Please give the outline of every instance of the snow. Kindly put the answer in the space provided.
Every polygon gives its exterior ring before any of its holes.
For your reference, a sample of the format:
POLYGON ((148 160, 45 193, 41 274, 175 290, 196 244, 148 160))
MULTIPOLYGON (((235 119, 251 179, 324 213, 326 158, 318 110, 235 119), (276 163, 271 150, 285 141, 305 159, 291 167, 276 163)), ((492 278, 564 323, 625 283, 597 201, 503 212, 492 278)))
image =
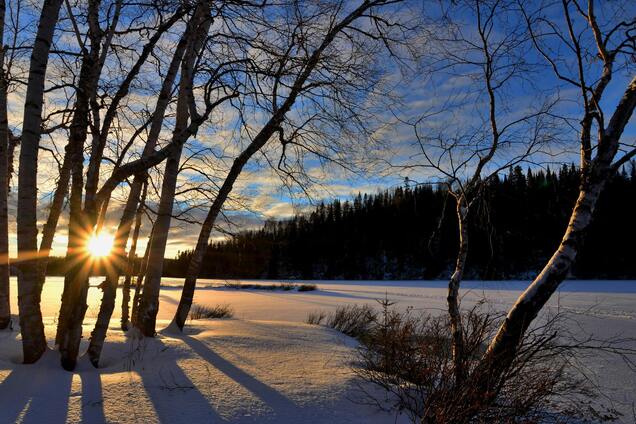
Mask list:
POLYGON ((303 324, 229 319, 199 321, 188 327, 186 334, 170 334, 162 331, 155 339, 126 337, 119 331, 112 331, 105 349, 102 368, 96 371, 84 356, 73 374, 60 369, 58 352, 50 350, 36 365, 22 365, 17 363, 20 347, 15 333, 1 333, 3 350, 0 356, 0 422, 49 423, 153 422, 172 423, 226 422, 239 423, 271 422, 276 423, 332 423, 336 422, 367 423, 385 422, 393 417, 373 408, 356 404, 355 380, 349 368, 352 341, 334 331, 303 324))
MULTIPOLYGON (((102 368, 96 371, 84 357, 73 374, 60 369, 57 352, 49 351, 36 365, 22 365, 19 332, 0 331, 0 422, 144 422, 193 423, 197 422, 354 423, 395 422, 395 416, 362 404, 356 380, 351 370, 355 341, 332 330, 303 323, 308 313, 318 310, 328 311, 350 303, 377 305, 376 299, 388 297, 401 309, 439 313, 445 310, 446 283, 442 281, 313 281, 319 290, 307 292, 226 289, 222 280, 201 280, 194 302, 211 305, 227 302, 235 310, 235 318, 227 320, 204 320, 188 322, 186 335, 163 329, 154 340, 136 337, 134 331, 125 336, 118 328, 120 303, 116 308, 102 360, 102 368)), ((549 303, 549 308, 567 311, 575 318, 573 331, 604 337, 619 336, 636 338, 636 281, 568 281, 549 303)), ((596 376, 606 395, 630 422, 632 406, 636 400, 636 375, 619 359, 598 355, 587 364, 596 376)), ((461 292, 463 305, 470 306, 485 298, 492 309, 505 311, 529 283, 522 281, 493 282, 465 282, 461 292)), ((51 276, 44 286, 42 306, 47 337, 53 339, 63 279, 51 276)), ((162 283, 159 328, 166 328, 179 301, 181 279, 166 278, 162 283)), ((87 339, 98 310, 101 291, 91 286, 84 335, 87 339)), ((12 310, 17 312, 15 279, 12 279, 12 310)), ((96 277, 90 282, 95 287, 102 280, 96 277)))

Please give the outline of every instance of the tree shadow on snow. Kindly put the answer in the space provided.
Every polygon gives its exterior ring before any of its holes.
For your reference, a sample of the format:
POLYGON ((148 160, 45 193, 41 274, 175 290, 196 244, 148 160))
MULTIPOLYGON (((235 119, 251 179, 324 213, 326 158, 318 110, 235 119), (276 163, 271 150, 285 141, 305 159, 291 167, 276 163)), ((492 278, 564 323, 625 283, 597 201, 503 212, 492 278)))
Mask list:
POLYGON ((62 369, 59 365, 59 358, 57 352, 47 351, 43 357, 35 364, 30 365, 16 364, 13 370, 0 384, 0 397, 2 406, 0 410, 0 419, 6 423, 15 422, 20 418, 22 423, 66 423, 69 397, 72 379, 72 374, 62 369))
POLYGON ((171 348, 165 345, 159 338, 151 339, 161 349, 157 350, 159 354, 152 369, 138 371, 147 394, 161 423, 192 422, 204 422, 215 423, 228 422, 219 415, 214 408, 184 372, 177 362, 177 357, 170 355, 161 356, 161 352, 167 351, 171 348))
POLYGON ((82 416, 82 421, 86 423, 101 423, 106 422, 103 406, 104 401, 102 391, 101 376, 98 370, 88 370, 80 373, 79 374, 81 380, 82 400, 82 406, 81 410, 82 416))
POLYGON ((275 416, 279 419, 285 416, 290 417, 298 417, 299 408, 295 403, 281 393, 242 370, 215 352, 208 346, 202 342, 194 338, 183 335, 180 338, 197 354, 215 368, 244 387, 256 396, 272 410, 275 416))

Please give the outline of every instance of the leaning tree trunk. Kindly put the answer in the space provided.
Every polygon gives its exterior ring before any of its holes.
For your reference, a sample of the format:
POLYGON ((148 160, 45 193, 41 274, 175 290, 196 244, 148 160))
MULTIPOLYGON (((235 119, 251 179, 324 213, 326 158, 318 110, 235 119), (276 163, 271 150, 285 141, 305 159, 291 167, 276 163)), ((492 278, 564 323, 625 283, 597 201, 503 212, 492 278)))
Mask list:
POLYGON ((459 386, 465 378, 466 374, 464 367, 464 340, 459 298, 459 290, 465 268, 468 251, 468 224, 467 220, 468 216, 469 208, 464 194, 458 194, 456 200, 456 211, 458 222, 459 236, 458 251, 456 261, 455 269, 449 281, 448 288, 447 303, 449 315, 452 340, 452 356, 453 360, 456 383, 459 386))
POLYGON ((319 62, 323 52, 333 41, 337 34, 366 12, 369 8, 373 6, 373 2, 364 2, 333 27, 325 36, 318 48, 313 52, 304 65, 301 72, 291 86, 287 97, 277 109, 252 141, 236 158, 208 213, 200 232, 196 247, 189 264, 180 301, 171 326, 175 326, 182 330, 191 307, 196 283, 204 256, 207 250, 209 237, 213 228, 216 219, 243 168, 250 158, 263 147, 276 131, 282 130, 280 126, 286 115, 294 104, 305 83, 319 62))
POLYGON ((41 130, 44 83, 50 48, 62 0, 45 0, 42 9, 37 32, 31 55, 23 122, 23 129, 21 138, 20 161, 18 180, 18 197, 17 220, 19 270, 18 275, 18 300, 24 359, 24 363, 32 363, 38 360, 47 348, 40 306, 40 296, 38 280, 37 249, 37 172, 38 152, 41 130))
POLYGON ((556 290, 570 272, 593 217, 595 207, 604 186, 615 170, 612 163, 617 152, 621 135, 636 106, 636 77, 633 77, 617 107, 608 126, 601 134, 597 149, 597 156, 584 171, 580 191, 563 238, 559 246, 541 272, 509 311, 506 318, 485 353, 476 372, 478 393, 490 393, 492 397, 499 378, 508 368, 515 359, 518 347, 527 329, 556 290))
POLYGON ((193 132, 192 125, 196 126, 194 133, 201 122, 191 122, 189 126, 190 113, 192 89, 195 62, 204 45, 211 23, 210 13, 211 3, 207 1, 202 1, 194 12, 188 41, 181 68, 181 79, 179 85, 176 113, 175 127, 173 133, 173 143, 178 142, 177 148, 172 151, 167 159, 162 186, 160 202, 149 251, 144 288, 140 298, 135 325, 139 328, 144 336, 153 337, 156 331, 156 318, 159 307, 159 294, 164 262, 165 251, 171 220, 180 160, 184 143, 193 132))
MULTIPOLYGON (((171 325, 176 325, 179 330, 183 329, 193 301, 196 283, 208 246, 208 241, 217 218, 224 204, 232 190, 235 182, 241 173, 243 168, 248 161, 257 151, 261 149, 274 133, 282 121, 287 109, 282 109, 277 112, 248 146, 234 161, 208 213, 200 231, 197 244, 189 263, 179 304, 171 325)), ((288 104, 287 108, 292 107, 288 104)))

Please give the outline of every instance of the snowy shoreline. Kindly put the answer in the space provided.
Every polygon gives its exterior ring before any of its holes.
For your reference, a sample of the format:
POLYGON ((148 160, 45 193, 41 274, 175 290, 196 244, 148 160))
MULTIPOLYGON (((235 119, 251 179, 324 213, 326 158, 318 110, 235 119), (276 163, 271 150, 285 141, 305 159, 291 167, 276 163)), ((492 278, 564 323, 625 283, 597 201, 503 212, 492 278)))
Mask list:
MULTIPOLYGON (((366 304, 377 307, 376 300, 388 296, 398 309, 435 314, 445 311, 446 282, 442 281, 301 281, 318 285, 317 291, 302 292, 278 290, 235 289, 223 287, 225 280, 200 280, 194 302, 204 305, 229 304, 237 319, 188 322, 186 336, 179 336, 163 332, 144 349, 160 356, 140 355, 139 343, 119 331, 121 291, 119 291, 106 345, 104 368, 96 372, 85 359, 74 375, 60 369, 56 358, 33 367, 19 364, 20 348, 18 331, 0 333, 0 422, 12 422, 21 416, 26 423, 43 419, 49 404, 39 397, 46 394, 64 406, 51 413, 52 422, 194 422, 205 421, 238 422, 304 422, 323 423, 346 422, 392 422, 394 417, 353 404, 348 399, 356 394, 347 359, 352 355, 355 342, 333 330, 303 324, 309 313, 319 310, 328 312, 346 304, 366 304), (179 415, 168 406, 176 402, 197 405, 203 415, 179 415), (285 409, 276 407, 281 393, 294 404, 295 417, 277 415, 285 409), (47 377, 37 377, 37 367, 47 367, 47 377), (132 404, 139 405, 133 416, 129 410, 132 404), (232 390, 223 390, 221 382, 229 384, 232 390), (337 376, 337 391, 330 380, 337 376), (231 393, 244 393, 232 400, 231 393), (32 383, 22 394, 22 385, 32 383), (64 397, 56 392, 67 388, 64 397), (365 412, 351 415, 355 409, 365 412)), ((546 311, 558 310, 570 314, 575 325, 571 330, 600 337, 620 337, 636 339, 636 281, 567 281, 549 303, 546 311)), ((615 357, 597 355, 585 363, 615 408, 625 414, 623 422, 630 422, 636 397, 636 377, 629 367, 615 357)), ((486 299, 488 308, 501 312, 510 307, 528 283, 524 281, 498 282, 469 281, 462 286, 462 305, 469 307, 486 299)), ((63 279, 48 278, 43 290, 42 307, 47 338, 52 347, 63 279)), ((182 279, 164 278, 160 295, 159 329, 168 324, 178 304, 182 279)), ((91 280, 82 346, 83 353, 98 310, 101 292, 96 286, 102 280, 98 277, 91 280)), ((11 292, 13 313, 17 311, 16 281, 12 278, 11 292)), ((272 284, 280 281, 246 281, 250 283, 272 284)))

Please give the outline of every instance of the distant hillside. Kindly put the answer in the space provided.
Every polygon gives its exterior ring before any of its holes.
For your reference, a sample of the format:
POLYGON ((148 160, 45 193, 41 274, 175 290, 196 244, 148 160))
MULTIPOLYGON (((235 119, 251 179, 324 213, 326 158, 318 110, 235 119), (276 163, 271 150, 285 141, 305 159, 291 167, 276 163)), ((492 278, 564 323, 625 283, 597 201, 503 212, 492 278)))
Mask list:
MULTIPOLYGON (((457 241, 456 221, 453 201, 444 191, 424 185, 415 187, 402 187, 372 195, 360 194, 349 202, 335 201, 317 206, 313 212, 280 221, 268 221, 260 230, 242 232, 230 240, 210 244, 201 278, 391 279, 426 279, 447 277, 453 265, 457 241)), ((529 277, 539 270, 560 240, 578 192, 578 174, 574 166, 564 167, 557 172, 512 169, 506 177, 490 182, 482 202, 471 217, 469 237, 471 243, 466 278, 501 279, 529 277)), ((632 165, 630 173, 623 171, 614 177, 601 197, 594 222, 574 270, 574 277, 581 278, 636 278, 636 173, 632 165)), ((185 274, 191 251, 178 253, 177 259, 166 259, 164 276, 179 277, 185 274)), ((48 275, 64 275, 64 258, 51 258, 48 275)), ((103 270, 95 270, 95 274, 103 275, 103 270)))
MULTIPOLYGON (((444 191, 427 186, 399 188, 373 195, 359 195, 350 202, 334 201, 328 204, 320 204, 313 212, 282 221, 268 221, 260 230, 244 232, 230 240, 210 245, 201 276, 214 278, 384 279, 411 279, 445 277, 452 267, 456 250, 457 233, 453 202, 444 191)), ((511 169, 508 175, 489 184, 482 202, 471 217, 468 278, 498 279, 521 278, 539 270, 560 240, 578 192, 578 173, 573 166, 565 166, 557 172, 511 169)), ((574 271, 577 278, 636 278, 636 173, 632 165, 630 174, 624 171, 615 176, 601 197, 595 221, 574 271)), ((165 273, 172 276, 184 275, 190 255, 186 250, 168 264, 165 273)))

